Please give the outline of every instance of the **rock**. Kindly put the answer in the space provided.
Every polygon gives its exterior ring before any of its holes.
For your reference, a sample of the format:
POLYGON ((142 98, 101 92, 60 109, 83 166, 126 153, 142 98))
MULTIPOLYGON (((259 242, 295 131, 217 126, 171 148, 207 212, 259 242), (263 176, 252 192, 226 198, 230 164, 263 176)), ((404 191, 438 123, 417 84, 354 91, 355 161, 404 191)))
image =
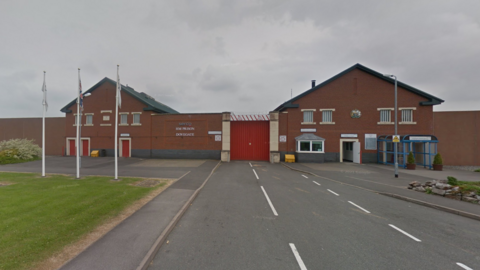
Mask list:
POLYGON ((452 186, 448 184, 441 183, 437 183, 435 186, 436 188, 444 190, 450 189, 452 186))
POLYGON ((449 182, 446 180, 438 180, 437 183, 447 184, 449 182))
POLYGON ((413 187, 416 187, 421 186, 421 183, 417 181, 412 181, 409 185, 413 187))
POLYGON ((470 197, 463 197, 462 200, 465 201, 473 203, 478 203, 479 201, 478 199, 470 197))
POLYGON ((410 189, 414 188, 413 187, 409 185, 407 188, 410 189))
POLYGON ((480 196, 478 195, 476 195, 475 198, 479 200, 480 200, 480 196))
POLYGON ((421 192, 425 192, 425 188, 421 186, 419 187, 417 187, 413 188, 413 190, 421 192))
POLYGON ((426 181, 424 185, 425 186, 430 186, 428 187, 432 186, 432 181, 426 181))
POLYGON ((460 189, 458 186, 457 187, 453 187, 451 190, 454 192, 458 192, 460 189))
POLYGON ((441 189, 436 188, 432 188, 432 193, 443 196, 445 195, 446 191, 441 189))
POLYGON ((475 197, 476 195, 476 193, 471 191, 467 191, 463 193, 463 196, 466 197, 475 197))

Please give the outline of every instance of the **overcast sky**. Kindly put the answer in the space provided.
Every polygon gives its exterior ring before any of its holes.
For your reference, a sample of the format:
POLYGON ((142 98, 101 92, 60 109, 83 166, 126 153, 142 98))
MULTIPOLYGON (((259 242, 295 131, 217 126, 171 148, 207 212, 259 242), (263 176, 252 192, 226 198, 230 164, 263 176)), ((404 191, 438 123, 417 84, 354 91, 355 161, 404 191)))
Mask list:
POLYGON ((49 109, 46 116, 63 116, 59 109, 75 98, 77 86, 77 68, 81 68, 82 85, 85 91, 105 77, 116 79, 116 64, 120 65, 121 82, 149 95, 181 112, 209 112, 266 113, 290 98, 292 88, 294 96, 309 89, 313 78, 319 83, 356 64, 360 63, 379 72, 395 74, 403 82, 445 100, 444 104, 433 107, 436 111, 457 110, 480 110, 480 1, 476 0, 413 0, 392 1, 256 0, 238 0, 104 1, 0 0, 0 118, 41 116, 43 70, 47 71, 47 82, 49 109))

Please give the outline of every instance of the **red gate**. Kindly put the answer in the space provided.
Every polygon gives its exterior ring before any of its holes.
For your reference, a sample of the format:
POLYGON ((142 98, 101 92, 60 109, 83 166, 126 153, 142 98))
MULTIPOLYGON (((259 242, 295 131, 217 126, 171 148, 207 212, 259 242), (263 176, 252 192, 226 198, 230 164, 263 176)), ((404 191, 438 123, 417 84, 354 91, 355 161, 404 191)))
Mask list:
POLYGON ((231 160, 269 160, 269 154, 270 150, 269 145, 269 121, 231 121, 231 128, 230 132, 231 142, 231 147, 230 156, 231 160))

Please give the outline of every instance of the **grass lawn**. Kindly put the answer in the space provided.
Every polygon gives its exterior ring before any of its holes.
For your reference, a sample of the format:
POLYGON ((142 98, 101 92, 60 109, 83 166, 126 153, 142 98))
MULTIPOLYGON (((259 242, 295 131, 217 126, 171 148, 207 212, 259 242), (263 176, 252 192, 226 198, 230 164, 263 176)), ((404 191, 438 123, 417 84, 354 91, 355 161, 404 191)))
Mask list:
POLYGON ((103 222, 117 215, 124 209, 135 201, 143 197, 153 190, 166 184, 164 182, 154 187, 140 187, 128 185, 141 179, 138 178, 125 178, 117 182, 110 181, 111 177, 89 177, 79 180, 69 176, 53 175, 41 178, 39 174, 13 173, 0 173, 0 269, 5 270, 28 269, 58 252, 66 245, 76 242, 83 235, 91 231, 103 222), (1 186, 6 183, 12 184, 7 186, 1 186))
POLYGON ((474 182, 462 181, 458 181, 458 186, 462 189, 460 190, 469 191, 475 191, 480 197, 480 182, 474 182))
POLYGON ((25 160, 17 159, 10 157, 0 156, 0 165, 10 164, 21 163, 29 162, 38 160, 42 160, 41 159, 40 157, 33 157, 35 158, 25 160))

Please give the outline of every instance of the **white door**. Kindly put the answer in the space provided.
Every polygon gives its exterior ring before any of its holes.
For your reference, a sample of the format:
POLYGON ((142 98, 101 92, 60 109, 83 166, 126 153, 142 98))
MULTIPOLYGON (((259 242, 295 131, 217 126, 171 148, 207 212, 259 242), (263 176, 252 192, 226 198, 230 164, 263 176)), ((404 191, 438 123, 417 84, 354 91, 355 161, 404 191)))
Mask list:
POLYGON ((353 162, 359 164, 361 163, 360 154, 360 142, 354 142, 353 145, 353 162))

